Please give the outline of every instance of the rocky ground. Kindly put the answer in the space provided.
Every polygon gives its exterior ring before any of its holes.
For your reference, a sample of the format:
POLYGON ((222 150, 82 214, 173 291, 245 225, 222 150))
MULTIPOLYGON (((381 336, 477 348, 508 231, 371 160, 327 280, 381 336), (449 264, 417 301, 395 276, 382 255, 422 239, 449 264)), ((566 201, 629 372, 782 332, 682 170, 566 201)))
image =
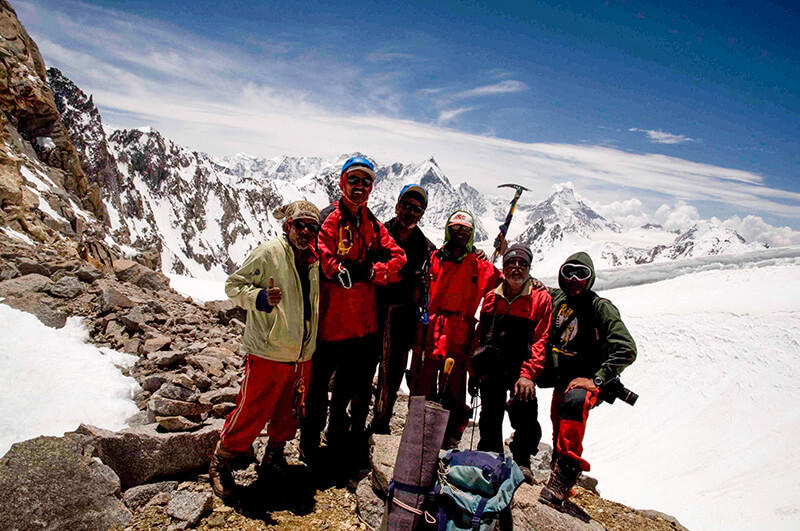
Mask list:
MULTIPOLYGON (((373 529, 379 524, 406 413, 406 398, 399 399, 390 435, 374 436, 362 453, 328 459, 329 466, 311 470, 298 460, 295 443, 289 444, 289 473, 259 473, 254 462, 235 472, 240 488, 236 501, 227 505, 213 495, 207 482, 206 468, 226 415, 234 406, 245 359, 240 340, 246 315, 227 301, 201 304, 172 290, 165 276, 129 259, 90 263, 55 246, 41 245, 34 248, 0 234, 0 295, 7 305, 32 313, 49 326, 62 327, 68 316, 83 316, 94 343, 136 355, 139 361, 125 372, 137 380, 142 388, 134 398, 141 411, 130 420, 131 428, 115 433, 86 425, 63 437, 41 437, 15 445, 0 461, 0 526, 4 529, 172 529, 373 529), (336 468, 344 463, 350 474, 336 468)), ((535 501, 549 471, 549 448, 545 444, 535 462, 537 485, 522 485, 515 498, 514 518, 518 529, 682 529, 673 518, 650 511, 639 511, 602 499, 596 492, 594 480, 585 477, 577 490, 572 514, 563 514, 535 501)), ((264 437, 256 441, 257 455, 263 451, 264 437)))

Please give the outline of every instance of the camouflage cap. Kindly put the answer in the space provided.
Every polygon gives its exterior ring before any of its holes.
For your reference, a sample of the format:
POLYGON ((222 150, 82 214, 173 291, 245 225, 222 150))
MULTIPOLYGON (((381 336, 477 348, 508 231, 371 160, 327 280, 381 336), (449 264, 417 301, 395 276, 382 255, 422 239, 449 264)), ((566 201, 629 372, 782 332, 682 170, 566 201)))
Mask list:
POLYGON ((303 200, 299 200, 277 208, 273 212, 273 216, 278 220, 310 219, 318 223, 320 219, 320 211, 313 203, 303 200))

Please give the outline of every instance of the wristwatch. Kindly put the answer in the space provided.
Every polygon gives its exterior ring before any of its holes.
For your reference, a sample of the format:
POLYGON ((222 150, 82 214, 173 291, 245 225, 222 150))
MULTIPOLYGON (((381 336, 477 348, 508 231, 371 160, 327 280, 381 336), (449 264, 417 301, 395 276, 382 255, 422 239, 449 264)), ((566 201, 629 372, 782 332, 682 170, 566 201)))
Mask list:
POLYGON ((601 388, 604 383, 604 380, 599 376, 595 376, 593 380, 593 383, 599 388, 600 386, 601 388))

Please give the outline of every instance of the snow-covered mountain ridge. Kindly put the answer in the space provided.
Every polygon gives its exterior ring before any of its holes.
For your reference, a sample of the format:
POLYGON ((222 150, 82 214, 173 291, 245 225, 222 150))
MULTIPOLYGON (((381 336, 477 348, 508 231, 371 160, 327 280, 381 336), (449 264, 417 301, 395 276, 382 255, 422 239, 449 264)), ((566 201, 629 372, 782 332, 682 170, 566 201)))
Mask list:
MULTIPOLYGON (((127 253, 148 252, 158 254, 164 271, 202 278, 224 278, 257 244, 281 232, 280 223, 272 217, 272 210, 283 203, 305 197, 322 208, 339 196, 338 177, 342 163, 356 152, 329 159, 318 157, 259 157, 243 154, 214 158, 175 143, 150 127, 116 131, 106 137, 98 111, 86 95, 59 72, 51 69, 49 74, 70 133, 81 154, 88 175, 103 185, 103 199, 109 214, 111 236, 105 241, 127 253)), ((538 269, 547 273, 575 250, 588 250, 600 268, 623 266, 689 258, 698 256, 741 253, 763 245, 746 243, 740 235, 715 223, 703 222, 678 236, 655 225, 627 231, 602 217, 577 196, 571 184, 557 186, 550 197, 537 204, 521 201, 508 237, 531 246, 538 269)), ((476 217, 476 242, 488 252, 497 229, 505 216, 513 193, 501 189, 496 196, 484 195, 465 182, 455 187, 432 157, 417 163, 375 161, 377 179, 368 205, 380 220, 392 218, 398 193, 408 183, 421 183, 429 192, 429 204, 420 226, 433 242, 441 243, 446 218, 455 210, 466 209, 476 217)))

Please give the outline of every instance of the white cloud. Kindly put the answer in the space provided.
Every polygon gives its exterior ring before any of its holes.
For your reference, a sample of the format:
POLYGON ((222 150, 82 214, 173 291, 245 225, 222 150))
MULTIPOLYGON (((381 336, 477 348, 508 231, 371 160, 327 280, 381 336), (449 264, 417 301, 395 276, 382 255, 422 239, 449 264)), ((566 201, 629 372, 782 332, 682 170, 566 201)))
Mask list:
POLYGON ((449 96, 450 101, 470 98, 505 94, 522 92, 528 89, 527 85, 522 82, 514 80, 505 80, 498 83, 478 87, 454 93, 449 96))
POLYGON ((450 121, 463 114, 473 109, 473 107, 459 107, 461 108, 449 109, 440 111, 438 119, 438 124, 445 124, 450 121))
POLYGON ((616 223, 626 228, 633 228, 640 227, 650 222, 654 222, 652 215, 647 213, 643 204, 638 198, 632 198, 620 201, 615 201, 609 204, 591 205, 597 212, 609 221, 616 223))
POLYGON ((752 215, 746 215, 743 219, 738 216, 734 216, 720 223, 724 226, 734 230, 742 236, 748 242, 761 242, 773 246, 800 245, 800 232, 794 230, 787 226, 781 227, 775 227, 765 222, 761 217, 752 215))
POLYGON ((688 229, 702 219, 696 207, 687 204, 680 200, 674 207, 664 204, 657 209, 653 217, 656 222, 668 230, 684 230, 688 229))
POLYGON ((652 143, 671 144, 676 144, 688 142, 695 142, 696 140, 683 135, 670 133, 660 130, 648 130, 636 128, 631 128, 627 131, 645 133, 652 143))
POLYGON ((528 89, 527 85, 522 82, 514 80, 505 80, 498 83, 484 86, 462 92, 455 94, 459 98, 513 93, 522 92, 528 89))

